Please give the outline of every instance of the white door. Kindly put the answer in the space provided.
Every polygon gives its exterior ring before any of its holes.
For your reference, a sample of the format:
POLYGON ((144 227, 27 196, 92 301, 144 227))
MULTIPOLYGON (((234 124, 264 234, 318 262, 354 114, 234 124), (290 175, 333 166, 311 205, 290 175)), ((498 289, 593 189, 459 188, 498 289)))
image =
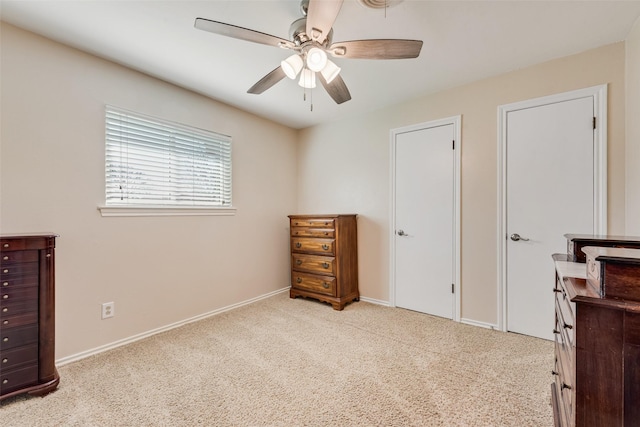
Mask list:
POLYGON ((562 236, 567 233, 594 234, 594 101, 592 96, 580 98, 508 112, 506 118, 506 237, 507 330, 546 339, 553 339, 554 315, 553 281, 554 267, 551 254, 566 252, 566 239, 562 236))
POLYGON ((454 206, 455 196, 455 159, 453 143, 456 130, 453 124, 438 126, 395 133, 394 219, 395 267, 395 305, 401 307, 447 318, 453 318, 454 298, 451 287, 454 282, 455 254, 454 206))

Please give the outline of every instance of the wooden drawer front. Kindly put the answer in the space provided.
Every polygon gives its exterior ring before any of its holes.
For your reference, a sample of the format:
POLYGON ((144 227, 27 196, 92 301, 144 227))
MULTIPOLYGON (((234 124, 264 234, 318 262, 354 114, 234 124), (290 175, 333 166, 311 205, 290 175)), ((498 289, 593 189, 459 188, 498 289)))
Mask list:
POLYGON ((562 345, 556 342, 556 356, 557 360, 556 369, 556 384, 560 405, 567 424, 565 425, 571 425, 570 421, 573 415, 573 395, 572 376, 573 376, 567 363, 563 363, 565 356, 563 352, 562 345))
POLYGON ((9 301, 0 300, 0 319, 6 319, 12 317, 16 315, 29 313, 33 312, 37 313, 38 309, 38 299, 27 299, 25 300, 13 301, 9 302, 9 301))
POLYGON ((570 304, 571 304, 566 294, 557 294, 556 299, 556 309, 559 313, 559 327, 563 329, 567 337, 569 345, 573 345, 574 341, 574 332, 575 318, 570 304))
POLYGON ((335 224, 333 219, 325 218, 316 218, 312 219, 291 219, 291 227, 300 227, 321 228, 335 228, 334 225, 335 224))
POLYGON ((2 328, 0 335, 0 351, 38 342, 38 325, 31 325, 29 326, 14 328, 2 328))
POLYGON ((5 251, 0 254, 0 266, 6 266, 13 265, 17 263, 38 262, 39 252, 35 250, 29 251, 5 251))
POLYGON ((0 281, 0 292, 4 290, 18 287, 29 286, 38 286, 38 274, 30 274, 32 275, 19 276, 3 277, 0 281))
POLYGON ((335 255, 335 239, 309 238, 297 238, 292 238, 291 248, 295 252, 303 252, 328 255, 335 255))
POLYGON ((38 300, 38 286, 22 286, 20 287, 0 287, 0 303, 2 307, 8 306, 15 302, 16 304, 24 302, 30 300, 38 300))
POLYGON ((305 271, 325 275, 335 275, 336 267, 334 257, 330 257, 310 255, 292 253, 292 268, 299 271, 305 271))
POLYGON ((293 271, 292 274, 292 286, 296 288, 332 296, 336 296, 336 281, 335 277, 306 274, 293 271))
POLYGON ((22 276, 29 275, 29 276, 38 275, 39 265, 36 261, 35 263, 20 263, 8 265, 3 265, 0 269, 0 281, 8 280, 22 276))
POLYGON ((37 364, 38 360, 38 347, 36 343, 32 345, 24 346, 13 349, 0 352, 0 371, 3 371, 16 368, 21 366, 37 364))
POLYGON ((331 238, 335 238, 335 229, 321 229, 315 228, 295 227, 291 227, 291 236, 308 237, 316 237, 331 238))
POLYGON ((15 314, 10 315, 12 316, 2 316, 0 312, 0 329, 3 330, 6 328, 15 327, 33 324, 37 323, 38 317, 37 305, 36 308, 26 312, 15 314))
POLYGON ((27 367, 11 370, 2 370, 2 374, 0 374, 0 394, 5 394, 33 384, 37 384, 38 380, 38 365, 32 365, 27 367))

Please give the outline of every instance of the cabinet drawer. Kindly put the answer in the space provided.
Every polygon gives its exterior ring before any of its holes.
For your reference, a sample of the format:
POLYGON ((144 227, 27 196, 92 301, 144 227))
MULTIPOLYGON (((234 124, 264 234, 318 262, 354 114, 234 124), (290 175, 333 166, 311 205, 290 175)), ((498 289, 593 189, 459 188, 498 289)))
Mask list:
POLYGON ((0 333, 0 351, 2 351, 37 342, 38 340, 38 324, 14 328, 5 328, 3 327, 0 333))
POLYGON ((29 274, 31 275, 17 276, 11 276, 3 277, 0 281, 0 289, 4 289, 20 287, 25 286, 38 286, 38 274, 29 274))
POLYGON ((335 277, 327 276, 323 276, 301 273, 294 271, 292 273, 292 287, 318 293, 332 296, 336 296, 336 281, 335 277))
POLYGON ((36 343, 32 345, 24 346, 13 349, 0 352, 0 371, 3 371, 16 368, 25 365, 30 365, 37 364, 38 360, 38 347, 36 343))
POLYGON ((334 257, 331 257, 312 255, 292 253, 292 268, 299 271, 305 271, 325 275, 335 275, 336 267, 334 257))
POLYGON ((0 312, 0 330, 4 330, 5 328, 9 328, 27 325, 33 324, 37 323, 38 319, 38 315, 37 306, 35 308, 25 312, 9 315, 2 316, 0 312))
POLYGON ((334 220, 329 218, 317 218, 309 219, 307 218, 301 219, 295 218, 297 219, 291 219, 291 227, 299 227, 322 228, 334 228, 334 220))
POLYGON ((0 269, 0 280, 4 281, 26 275, 33 276, 37 276, 39 269, 39 263, 35 262, 31 263, 19 263, 7 265, 3 265, 0 269))
POLYGON ((38 262, 39 251, 33 250, 31 251, 3 251, 0 255, 0 266, 6 266, 13 265, 19 263, 38 262))
POLYGON ((38 381, 38 364, 12 370, 3 370, 0 376, 0 394, 5 394, 33 384, 34 386, 38 381))
POLYGON ((7 287, 2 286, 4 287, 0 287, 0 304, 2 304, 2 307, 8 306, 14 302, 18 303, 23 302, 27 300, 38 300, 38 287, 36 286, 7 287))
POLYGON ((291 227, 291 236, 308 237, 314 237, 335 238, 335 230, 333 229, 310 228, 300 227, 291 227))
POLYGON ((292 252, 303 252, 328 255, 335 255, 335 239, 311 238, 301 238, 293 237, 291 243, 292 252))
POLYGON ((5 319, 11 317, 15 315, 33 312, 37 312, 38 308, 38 299, 24 299, 22 300, 11 300, 13 301, 5 300, 0 300, 0 319, 5 319))
POLYGON ((563 329, 567 339, 570 346, 574 344, 574 330, 575 320, 567 294, 556 294, 556 308, 559 326, 558 324, 559 328, 563 329))

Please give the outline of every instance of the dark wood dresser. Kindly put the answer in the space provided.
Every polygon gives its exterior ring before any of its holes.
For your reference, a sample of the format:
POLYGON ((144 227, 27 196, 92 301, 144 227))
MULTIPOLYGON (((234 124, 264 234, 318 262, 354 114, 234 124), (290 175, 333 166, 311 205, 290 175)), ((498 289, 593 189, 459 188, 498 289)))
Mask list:
POLYGON ((290 297, 295 298, 299 296, 312 298, 325 302, 330 303, 335 310, 342 310, 347 303, 359 300, 358 279, 357 234, 357 214, 347 215, 290 215, 291 257, 291 282, 290 297))
POLYGON ((52 391, 57 387, 60 379, 55 364, 54 343, 55 323, 54 319, 55 243, 56 234, 35 234, 33 235, 0 235, 0 400, 19 394, 43 395, 52 391))
MULTIPOLYGON (((553 371, 554 381, 551 386, 555 426, 593 427, 640 426, 640 249, 636 249, 639 240, 631 237, 626 244, 624 238, 592 237, 589 244, 596 245, 601 242, 604 246, 587 246, 569 242, 567 255, 554 255, 556 267, 556 281, 554 289, 556 309, 554 334, 555 338, 555 366, 553 371), (581 254, 577 256, 572 250, 578 247, 581 254)), ((576 236, 566 235, 569 240, 576 236)))

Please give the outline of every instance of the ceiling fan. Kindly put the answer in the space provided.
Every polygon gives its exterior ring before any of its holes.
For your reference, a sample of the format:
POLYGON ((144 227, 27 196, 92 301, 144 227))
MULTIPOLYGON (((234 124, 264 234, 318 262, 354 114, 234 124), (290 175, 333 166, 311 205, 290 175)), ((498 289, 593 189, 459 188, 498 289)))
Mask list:
POLYGON ((316 77, 337 105, 352 99, 348 88, 339 74, 340 68, 328 58, 328 54, 335 58, 366 59, 396 59, 415 58, 419 56, 423 42, 419 40, 389 39, 374 39, 347 41, 332 43, 333 31, 332 27, 343 4, 343 0, 301 0, 301 8, 303 17, 293 22, 290 27, 291 41, 257 31, 233 25, 202 18, 195 18, 195 28, 221 35, 243 40, 293 50, 294 54, 282 61, 281 65, 262 78, 246 92, 253 94, 261 94, 286 77, 294 79, 300 74, 299 85, 306 88, 316 87, 316 77))

